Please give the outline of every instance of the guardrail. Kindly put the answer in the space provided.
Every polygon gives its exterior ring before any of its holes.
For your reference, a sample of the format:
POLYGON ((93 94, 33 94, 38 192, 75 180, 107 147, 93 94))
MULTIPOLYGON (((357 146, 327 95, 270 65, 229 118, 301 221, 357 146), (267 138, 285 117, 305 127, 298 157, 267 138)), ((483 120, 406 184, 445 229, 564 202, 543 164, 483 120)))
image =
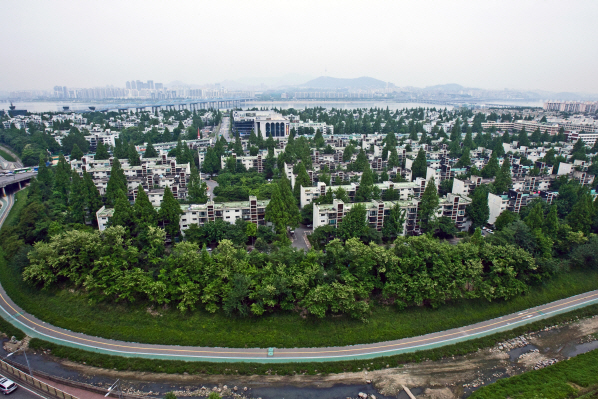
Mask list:
POLYGON ((35 388, 56 398, 63 399, 79 399, 79 398, 67 393, 41 381, 20 370, 1 360, 0 361, 0 370, 4 371, 12 377, 22 383, 25 383, 35 388))

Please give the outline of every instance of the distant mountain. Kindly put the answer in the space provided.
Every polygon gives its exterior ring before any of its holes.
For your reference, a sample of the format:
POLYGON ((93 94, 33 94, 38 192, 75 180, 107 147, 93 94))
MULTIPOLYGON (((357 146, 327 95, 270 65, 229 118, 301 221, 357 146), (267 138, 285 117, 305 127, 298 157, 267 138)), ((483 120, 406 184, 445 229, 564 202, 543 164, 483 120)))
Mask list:
POLYGON ((350 79, 337 78, 325 76, 322 76, 300 85, 301 87, 323 89, 380 89, 388 87, 395 87, 394 84, 386 82, 370 77, 362 77, 350 79))
POLYGON ((431 86, 424 88, 424 90, 435 91, 451 91, 449 92, 460 91, 466 88, 458 84, 452 84, 447 84, 431 86))

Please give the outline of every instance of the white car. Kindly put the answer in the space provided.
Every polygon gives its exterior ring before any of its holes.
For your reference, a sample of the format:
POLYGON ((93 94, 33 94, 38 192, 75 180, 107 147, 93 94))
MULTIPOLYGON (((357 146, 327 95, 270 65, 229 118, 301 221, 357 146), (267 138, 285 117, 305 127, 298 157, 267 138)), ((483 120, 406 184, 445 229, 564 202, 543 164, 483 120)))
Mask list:
POLYGON ((0 381, 0 392, 5 393, 3 394, 7 395, 11 393, 15 390, 17 389, 17 385, 11 380, 7 378, 1 378, 0 381))

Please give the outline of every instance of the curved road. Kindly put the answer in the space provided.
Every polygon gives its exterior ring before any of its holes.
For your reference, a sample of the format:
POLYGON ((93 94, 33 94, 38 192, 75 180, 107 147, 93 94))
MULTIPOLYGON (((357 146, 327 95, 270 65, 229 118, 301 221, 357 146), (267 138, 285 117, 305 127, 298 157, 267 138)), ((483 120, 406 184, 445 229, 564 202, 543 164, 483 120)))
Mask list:
POLYGON ((234 361, 277 362, 326 361, 371 358, 434 348, 507 330, 541 319, 598 302, 598 290, 589 292, 498 318, 455 329, 387 342, 340 347, 318 348, 218 348, 144 344, 112 340, 73 332, 50 325, 25 312, 10 299, 0 286, 0 314, 6 319, 29 335, 59 344, 114 355, 174 360, 228 362, 234 361))
MULTIPOLYGON (((434 348, 456 343, 511 329, 541 319, 593 304, 598 303, 598 290, 592 291, 501 317, 462 327, 420 336, 378 343, 339 347, 317 348, 218 348, 145 344, 111 340, 74 332, 48 324, 27 313, 12 301, 0 285, 0 315, 30 336, 67 346, 113 355, 176 360, 225 362, 242 361, 266 363, 271 362, 296 362, 345 360, 371 358, 434 348)), ((0 227, 13 203, 13 195, 1 200, 4 204, 0 212, 0 227)))

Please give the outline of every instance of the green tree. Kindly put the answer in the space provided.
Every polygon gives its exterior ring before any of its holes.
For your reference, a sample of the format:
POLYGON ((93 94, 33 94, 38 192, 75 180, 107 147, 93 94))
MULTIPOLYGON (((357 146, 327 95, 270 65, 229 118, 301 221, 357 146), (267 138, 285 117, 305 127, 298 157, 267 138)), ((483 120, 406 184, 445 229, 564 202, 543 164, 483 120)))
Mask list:
POLYGON ((394 204, 390 211, 389 215, 384 217, 384 222, 382 230, 382 234, 384 238, 388 240, 392 240, 404 234, 404 230, 405 218, 406 211, 400 208, 399 204, 394 204))
POLYGON ((293 189, 293 193, 296 200, 299 201, 300 199, 301 187, 311 187, 311 181, 309 175, 306 170, 305 165, 301 161, 298 166, 298 172, 293 189))
POLYGON ((164 229, 171 238, 174 241, 179 232, 180 226, 180 217, 182 213, 181 207, 178 202, 174 197, 169 187, 166 187, 164 193, 163 200, 158 214, 158 218, 164 229))
POLYGON ((84 155, 82 151, 77 144, 74 144, 71 153, 71 159, 80 160, 84 155))
POLYGON ((412 165, 412 179, 414 180, 419 177, 425 178, 427 174, 427 164, 425 150, 424 152, 423 147, 420 147, 417 156, 412 165))
POLYGON ((490 159, 486 165, 482 168, 481 173, 482 177, 487 178, 495 177, 500 169, 497 156, 495 152, 493 152, 490 159))
POLYGON ((351 208, 344 216, 341 223, 337 227, 337 236, 343 240, 347 240, 354 237, 359 238, 368 234, 369 228, 367 221, 367 211, 364 205, 358 204, 351 207, 351 208))
POLYGON ((510 163, 508 157, 504 157, 503 162, 500 169, 496 175, 496 178, 494 182, 494 188, 495 194, 499 195, 509 190, 512 184, 512 177, 510 167, 510 163))
POLYGON ((544 222, 544 230, 547 236, 552 239, 556 239, 559 227, 559 223, 557 209, 557 205, 551 205, 550 209, 546 218, 544 222))
POLYGON ((237 137, 235 141, 233 152, 238 156, 243 156, 244 154, 244 152, 242 144, 240 137, 237 137))
POLYGON ((117 193, 117 195, 114 207, 114 212, 112 216, 109 221, 109 226, 122 226, 129 235, 131 231, 135 226, 135 220, 132 207, 126 193, 120 189, 117 193))
POLYGON ((496 219, 494 223, 496 230, 502 230, 507 226, 512 223, 518 220, 518 215, 511 211, 507 209, 504 209, 496 219))
POLYGON ((464 146, 462 155, 458 161, 455 165, 455 167, 459 168, 463 168, 467 167, 471 165, 470 151, 469 147, 465 147, 464 146))
POLYGON ((245 233, 247 237, 251 237, 252 241, 252 245, 254 244, 254 240, 257 235, 258 229, 257 225, 254 223, 247 223, 245 233))
POLYGON ((140 166, 141 162, 139 154, 136 149, 134 144, 130 142, 128 149, 128 155, 129 165, 132 166, 140 166))
POLYGON ((188 202, 196 204, 203 204, 208 201, 207 190, 207 184, 201 180, 199 173, 193 162, 191 165, 191 171, 189 179, 188 190, 188 202))
POLYGON ((102 199, 98 189, 96 187, 90 174, 84 171, 83 177, 83 181, 85 197, 85 202, 91 221, 93 225, 97 225, 96 213, 103 205, 102 199))
POLYGON ((472 203, 466 207, 466 214, 472 222, 472 229, 484 226, 489 218, 488 193, 488 188, 484 183, 475 189, 472 196, 472 203))
POLYGON ((266 208, 265 219, 274 224, 277 233, 281 241, 285 241, 287 226, 296 227, 301 220, 301 216, 294 197, 291 191, 289 181, 283 173, 282 179, 279 180, 274 186, 271 199, 266 208))
POLYGON ((144 154, 144 158, 154 158, 158 157, 158 154, 150 140, 147 145, 144 154))
POLYGON ((106 193, 106 204, 109 206, 114 206, 116 201, 118 191, 121 191, 126 194, 128 191, 127 180, 118 158, 114 158, 113 163, 111 169, 110 177, 107 184, 106 193))
POLYGON ((95 154, 94 159, 97 160, 105 160, 109 159, 109 154, 105 145, 104 145, 103 141, 100 140, 97 145, 95 154))
POLYGON ((439 197, 438 195, 434 177, 431 177, 428 181, 420 200, 419 212, 420 226, 424 232, 429 232, 433 230, 435 226, 436 213, 439 206, 439 197))
POLYGON ((542 229, 544 225, 544 214, 542 204, 539 203, 534 206, 530 212, 524 220, 527 226, 533 231, 536 229, 542 229))
POLYGON ((519 133, 518 138, 519 146, 524 146, 529 147, 530 145, 530 141, 527 133, 524 127, 519 133))
POLYGON ((61 204, 66 205, 68 200, 68 196, 70 188, 71 182, 71 170, 70 166, 66 161, 63 155, 60 155, 59 160, 57 164, 54 169, 55 170, 54 177, 53 196, 58 199, 61 204))
POLYGON ((580 196, 578 200, 572 208, 570 213, 567 216, 567 220, 573 231, 583 232, 586 236, 589 234, 592 224, 594 213, 592 198, 590 194, 585 193, 580 196))

